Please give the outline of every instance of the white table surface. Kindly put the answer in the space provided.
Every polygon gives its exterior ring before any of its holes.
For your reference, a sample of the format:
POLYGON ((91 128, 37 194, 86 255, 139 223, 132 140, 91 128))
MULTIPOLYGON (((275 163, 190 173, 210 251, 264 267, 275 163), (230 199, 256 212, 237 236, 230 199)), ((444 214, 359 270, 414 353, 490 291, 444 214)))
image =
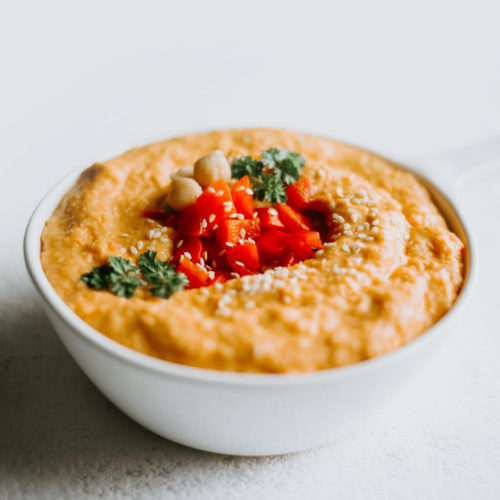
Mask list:
POLYGON ((500 328, 498 323, 500 264, 500 169, 474 178, 461 190, 464 206, 475 226, 480 250, 480 272, 476 291, 452 338, 407 390, 342 441, 305 453, 267 458, 239 458, 213 455, 182 447, 144 430, 111 405, 82 374, 60 343, 37 302, 22 261, 21 241, 27 218, 42 194, 67 171, 119 153, 129 147, 182 132, 240 125, 275 125, 330 135, 403 158, 431 155, 500 133, 500 10, 496 1, 346 2, 341 5, 328 2, 134 2, 33 2, 3 3, 0 9, 0 224, 0 498, 186 498, 190 499, 259 498, 414 498, 437 499, 500 498, 500 328))

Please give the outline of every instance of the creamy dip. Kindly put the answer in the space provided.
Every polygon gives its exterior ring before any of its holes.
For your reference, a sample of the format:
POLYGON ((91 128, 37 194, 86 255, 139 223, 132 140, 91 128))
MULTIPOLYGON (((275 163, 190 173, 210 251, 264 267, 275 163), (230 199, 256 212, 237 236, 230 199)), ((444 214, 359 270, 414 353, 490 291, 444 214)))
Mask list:
POLYGON ((363 150, 328 139, 281 130, 251 129, 220 131, 177 138, 128 151, 120 157, 88 167, 74 187, 67 192, 42 232, 41 260, 46 275, 57 293, 78 316, 104 335, 124 345, 151 356, 178 363, 219 370, 275 373, 312 371, 341 366, 368 359, 400 347, 425 331, 452 307, 463 282, 465 245, 450 231, 424 186, 411 174, 396 168, 391 162, 363 150), (165 300, 139 289, 131 299, 88 288, 79 278, 93 267, 101 265, 110 256, 121 256, 135 262, 144 249, 155 250, 162 261, 171 259, 175 250, 175 230, 140 216, 145 207, 158 205, 168 189, 172 172, 211 151, 222 150, 230 159, 246 155, 256 156, 271 146, 299 152, 307 159, 302 174, 311 178, 318 189, 315 199, 329 207, 328 220, 337 233, 313 258, 287 268, 271 269, 262 274, 233 279, 221 285, 182 291, 165 300))

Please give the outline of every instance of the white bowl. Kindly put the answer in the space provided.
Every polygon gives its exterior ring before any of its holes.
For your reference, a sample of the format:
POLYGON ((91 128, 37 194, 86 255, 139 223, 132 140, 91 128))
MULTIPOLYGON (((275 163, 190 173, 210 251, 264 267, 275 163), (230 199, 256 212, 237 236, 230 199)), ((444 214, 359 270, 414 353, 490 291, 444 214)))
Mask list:
POLYGON ((268 455, 299 451, 330 442, 350 428, 385 400, 404 387, 412 376, 425 365, 429 357, 452 329, 471 292, 475 267, 475 247, 471 233, 450 194, 438 189, 428 178, 414 172, 428 188, 450 227, 466 243, 466 264, 464 285, 454 306, 443 318, 419 337, 393 352, 349 366, 304 374, 277 375, 222 372, 185 366, 150 357, 120 345, 92 328, 73 313, 56 293, 45 276, 40 261, 40 236, 45 222, 51 215, 63 195, 76 181, 79 172, 65 178, 50 191, 36 208, 30 220, 25 234, 24 251, 27 268, 42 300, 42 304, 55 330, 77 363, 102 393, 126 414, 151 431, 181 444, 208 451, 236 455, 268 455))

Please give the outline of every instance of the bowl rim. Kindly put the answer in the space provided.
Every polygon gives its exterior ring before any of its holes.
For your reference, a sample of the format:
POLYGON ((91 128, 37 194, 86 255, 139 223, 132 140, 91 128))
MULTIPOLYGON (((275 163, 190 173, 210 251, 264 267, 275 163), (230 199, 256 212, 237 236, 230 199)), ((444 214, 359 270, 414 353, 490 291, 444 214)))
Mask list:
POLYGON ((23 248, 25 263, 30 277, 43 302, 68 326, 89 344, 120 361, 162 375, 204 383, 217 383, 223 385, 264 386, 268 387, 298 385, 322 382, 363 373, 368 370, 376 369, 379 365, 397 362, 411 355, 415 351, 424 349, 434 338, 440 330, 445 330, 468 301, 475 282, 477 271, 477 254, 474 236, 456 201, 452 201, 448 195, 422 172, 403 163, 365 148, 341 141, 337 142, 361 149, 366 152, 389 161, 397 168, 408 171, 437 191, 454 213, 465 237, 466 259, 464 282, 457 298, 450 310, 427 330, 401 347, 378 356, 349 365, 310 372, 292 373, 256 373, 224 371, 179 364, 144 354, 127 347, 113 340, 92 327, 74 313, 57 294, 43 271, 40 258, 40 237, 46 222, 51 215, 64 194, 75 182, 84 169, 80 167, 73 169, 65 175, 50 189, 36 206, 29 220, 25 231, 23 248))

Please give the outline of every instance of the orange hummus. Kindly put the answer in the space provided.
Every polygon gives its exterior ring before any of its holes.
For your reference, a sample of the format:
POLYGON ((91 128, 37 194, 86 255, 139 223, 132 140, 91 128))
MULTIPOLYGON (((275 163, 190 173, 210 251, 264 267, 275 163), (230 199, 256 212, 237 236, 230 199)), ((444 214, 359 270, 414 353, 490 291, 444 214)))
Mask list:
POLYGON ((451 308, 462 285, 464 268, 463 243, 450 231, 427 191, 414 176, 395 167, 390 162, 365 151, 332 140, 280 130, 252 129, 213 132, 172 139, 132 150, 119 157, 88 168, 62 200, 43 230, 41 260, 45 273, 57 293, 74 312, 95 329, 119 343, 146 354, 169 361, 218 370, 277 373, 314 371, 355 363, 398 348, 425 331, 451 308), (255 156, 270 146, 299 152, 307 159, 302 173, 313 180, 318 190, 316 198, 330 207, 329 220, 340 233, 311 259, 287 268, 271 269, 262 274, 232 279, 223 285, 181 291, 164 300, 139 290, 129 299, 87 287, 79 278, 95 266, 101 265, 110 256, 122 256, 136 263, 139 249, 153 249, 163 261, 173 258, 176 231, 141 216, 142 210, 164 198, 172 172, 211 151, 222 150, 228 157, 255 156))

